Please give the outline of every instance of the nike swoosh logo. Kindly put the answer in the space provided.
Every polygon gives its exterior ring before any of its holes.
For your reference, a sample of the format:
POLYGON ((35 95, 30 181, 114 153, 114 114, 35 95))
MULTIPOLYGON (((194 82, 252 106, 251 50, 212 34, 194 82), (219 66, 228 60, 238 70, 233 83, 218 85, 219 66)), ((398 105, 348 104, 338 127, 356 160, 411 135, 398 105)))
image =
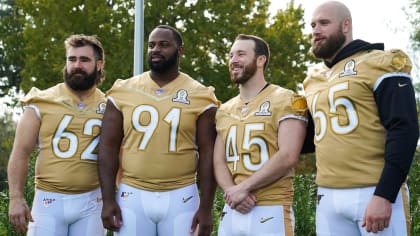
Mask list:
POLYGON ((264 223, 274 218, 275 217, 269 217, 267 218, 262 218, 260 219, 260 223, 264 223))
POLYGON ((409 85, 407 83, 403 84, 399 83, 398 84, 399 87, 403 87, 409 85))
POLYGON ((189 201, 193 196, 191 196, 187 198, 182 198, 183 203, 185 203, 189 201))

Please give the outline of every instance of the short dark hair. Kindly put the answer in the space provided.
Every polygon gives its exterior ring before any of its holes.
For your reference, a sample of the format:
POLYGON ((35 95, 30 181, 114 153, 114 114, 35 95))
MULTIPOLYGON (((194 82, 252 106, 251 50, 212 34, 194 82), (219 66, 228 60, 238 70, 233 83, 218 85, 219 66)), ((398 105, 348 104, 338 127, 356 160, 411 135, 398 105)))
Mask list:
POLYGON ((264 71, 267 67, 269 62, 270 52, 269 47, 267 42, 261 38, 257 36, 253 35, 240 34, 236 37, 235 41, 238 40, 251 40, 255 42, 255 46, 254 50, 256 57, 262 55, 266 56, 266 61, 264 64, 264 71))
POLYGON ((154 28, 156 28, 167 29, 171 31, 172 31, 174 37, 177 44, 177 46, 183 46, 183 39, 181 34, 178 30, 171 26, 167 25, 160 25, 154 28))

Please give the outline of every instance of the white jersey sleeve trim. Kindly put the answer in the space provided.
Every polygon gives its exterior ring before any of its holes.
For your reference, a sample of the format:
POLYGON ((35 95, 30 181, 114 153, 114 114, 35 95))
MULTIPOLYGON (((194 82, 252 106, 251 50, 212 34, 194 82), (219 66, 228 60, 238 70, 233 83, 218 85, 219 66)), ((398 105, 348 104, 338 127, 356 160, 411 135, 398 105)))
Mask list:
POLYGON ((295 119, 305 121, 303 122, 308 123, 308 119, 306 117, 302 116, 300 116, 292 114, 287 114, 289 115, 286 115, 280 118, 278 122, 279 123, 283 121, 283 120, 290 119, 295 119))
POLYGON ((215 104, 208 104, 210 105, 206 106, 200 114, 200 115, 207 111, 208 110, 214 107, 218 108, 217 107, 217 105, 215 104))
POLYGON ((113 103, 113 104, 117 110, 121 112, 121 110, 116 103, 114 99, 110 96, 108 96, 107 99, 108 100, 113 103))
POLYGON ((387 73, 378 78, 375 83, 373 87, 373 91, 375 92, 376 90, 382 82, 383 81, 388 78, 397 77, 405 77, 411 80, 412 82, 412 78, 410 74, 402 72, 393 72, 391 73, 387 73))
POLYGON ((36 115, 39 119, 40 121, 41 119, 41 114, 37 106, 32 104, 30 104, 23 107, 24 111, 25 110, 29 108, 29 109, 33 109, 35 111, 36 115))

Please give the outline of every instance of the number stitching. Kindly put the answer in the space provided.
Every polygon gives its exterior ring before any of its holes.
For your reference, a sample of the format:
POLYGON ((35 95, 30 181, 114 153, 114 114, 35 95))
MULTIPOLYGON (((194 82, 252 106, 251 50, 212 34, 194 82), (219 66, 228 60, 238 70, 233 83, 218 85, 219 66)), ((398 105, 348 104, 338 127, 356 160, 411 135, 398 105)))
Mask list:
MULTIPOLYGON (((251 156, 248 151, 248 153, 243 153, 242 156, 243 164, 245 168, 251 171, 257 171, 268 161, 269 157, 268 146, 266 142, 263 138, 256 136, 252 136, 251 133, 253 131, 264 131, 264 123, 252 123, 245 125, 244 135, 242 145, 242 149, 245 151, 250 150, 252 145, 258 145, 260 150, 259 155, 260 159, 258 163, 251 163, 251 156)), ((235 125, 229 128, 226 140, 225 153, 227 162, 233 162, 233 166, 232 171, 237 171, 237 162, 240 161, 241 157, 238 153, 237 144, 237 126, 235 125)))
MULTIPOLYGON (((75 133, 67 131, 66 130, 70 124, 74 117, 71 115, 65 115, 60 122, 56 131, 52 139, 52 148, 53 152, 57 157, 62 158, 69 158, 73 157, 76 153, 78 149, 79 143, 79 138, 75 133), (60 141, 63 139, 67 139, 69 142, 68 148, 65 150, 60 149, 60 141)), ((95 136, 92 140, 87 146, 81 154, 80 158, 84 160, 90 160, 97 161, 97 154, 93 152, 96 150, 99 143, 99 136, 95 136)), ((102 121, 96 118, 91 118, 93 119, 89 119, 85 122, 82 134, 84 135, 93 136, 93 130, 95 126, 101 127, 102 121)))
POLYGON ((318 124, 319 129, 315 133, 315 140, 319 142, 325 135, 327 128, 331 127, 332 132, 339 134, 347 134, 352 132, 358 127, 359 121, 358 115, 355 106, 352 101, 348 98, 343 96, 337 96, 338 93, 349 89, 349 84, 347 80, 346 82, 340 83, 330 87, 328 91, 328 103, 329 109, 328 113, 320 109, 317 110, 316 106, 319 96, 320 92, 316 93, 314 96, 311 106, 313 114, 313 118, 315 122, 318 121, 319 125, 318 124), (348 123, 343 125, 339 123, 339 119, 337 115, 333 114, 337 114, 338 107, 344 108, 348 122, 348 123), (327 114, 330 116, 327 120, 327 114))

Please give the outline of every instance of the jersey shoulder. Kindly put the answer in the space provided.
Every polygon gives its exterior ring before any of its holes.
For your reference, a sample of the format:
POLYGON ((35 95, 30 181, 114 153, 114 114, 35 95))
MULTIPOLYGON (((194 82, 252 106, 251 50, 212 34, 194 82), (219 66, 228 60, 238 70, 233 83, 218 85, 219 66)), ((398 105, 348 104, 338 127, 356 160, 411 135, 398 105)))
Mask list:
POLYGON ((302 116, 306 116, 308 107, 307 106, 306 98, 302 95, 298 94, 292 90, 281 87, 277 85, 273 85, 268 88, 268 95, 264 96, 270 98, 275 108, 280 110, 277 112, 288 111, 292 114, 302 116))
POLYGON ((399 49, 392 49, 384 51, 380 50, 376 50, 368 51, 360 55, 359 60, 368 64, 371 68, 382 68, 386 72, 395 72, 410 73, 412 67, 412 63, 410 59, 406 53, 399 49))
POLYGON ((66 88, 64 83, 61 83, 49 88, 48 88, 44 90, 41 90, 35 87, 32 87, 28 93, 20 100, 23 105, 24 105, 41 101, 55 101, 59 100, 64 97, 67 97, 69 93, 67 88, 66 88))

